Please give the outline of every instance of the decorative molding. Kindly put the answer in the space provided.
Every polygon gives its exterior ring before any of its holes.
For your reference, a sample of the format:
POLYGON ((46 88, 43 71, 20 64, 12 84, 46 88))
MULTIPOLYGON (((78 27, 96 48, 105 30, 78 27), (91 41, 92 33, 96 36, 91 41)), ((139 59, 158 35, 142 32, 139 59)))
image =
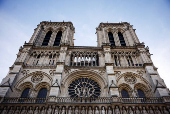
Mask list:
POLYGON ((126 75, 124 78, 125 82, 127 82, 129 84, 135 84, 137 80, 136 79, 134 76, 130 75, 126 75))

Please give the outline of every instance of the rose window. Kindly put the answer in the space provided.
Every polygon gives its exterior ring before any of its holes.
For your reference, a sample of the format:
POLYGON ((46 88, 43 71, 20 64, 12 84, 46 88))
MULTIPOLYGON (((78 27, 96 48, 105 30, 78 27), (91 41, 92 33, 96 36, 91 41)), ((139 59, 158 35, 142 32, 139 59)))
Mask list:
POLYGON ((70 97, 92 97, 96 98, 96 97, 100 96, 100 91, 101 93, 98 83, 93 80, 89 78, 79 78, 72 82, 68 88, 68 90, 70 97))

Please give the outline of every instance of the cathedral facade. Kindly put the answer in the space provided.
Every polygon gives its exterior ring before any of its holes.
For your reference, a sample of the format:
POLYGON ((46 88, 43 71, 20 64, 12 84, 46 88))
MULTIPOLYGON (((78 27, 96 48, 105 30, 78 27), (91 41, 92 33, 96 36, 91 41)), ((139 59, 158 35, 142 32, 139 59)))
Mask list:
POLYGON ((132 25, 126 22, 116 23, 100 23, 96 29, 97 39, 97 47, 87 46, 74 46, 74 37, 75 29, 72 22, 52 22, 42 21, 36 28, 29 42, 20 47, 17 57, 13 65, 11 66, 7 75, 2 81, 0 87, 0 108, 1 114, 25 114, 23 113, 32 114, 169 114, 170 110, 170 93, 163 80, 159 75, 150 57, 149 47, 145 47, 143 42, 141 43, 138 38, 132 25))

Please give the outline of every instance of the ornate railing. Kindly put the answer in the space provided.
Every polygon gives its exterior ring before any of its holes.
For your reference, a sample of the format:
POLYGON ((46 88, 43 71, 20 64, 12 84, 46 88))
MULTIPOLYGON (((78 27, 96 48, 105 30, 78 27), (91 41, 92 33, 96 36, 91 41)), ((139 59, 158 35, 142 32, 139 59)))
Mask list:
POLYGON ((136 104, 155 104, 170 103, 170 97, 159 97, 155 98, 157 97, 149 98, 129 98, 113 97, 107 97, 91 98, 78 98, 62 97, 49 97, 47 98, 1 98, 1 103, 38 103, 36 104, 45 103, 115 103, 136 104))

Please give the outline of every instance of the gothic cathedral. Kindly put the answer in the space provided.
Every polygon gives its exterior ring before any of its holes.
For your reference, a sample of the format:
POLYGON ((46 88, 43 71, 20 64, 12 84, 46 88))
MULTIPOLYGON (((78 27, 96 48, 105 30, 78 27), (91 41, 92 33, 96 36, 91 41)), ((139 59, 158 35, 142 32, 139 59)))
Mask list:
POLYGON ((52 22, 42 21, 36 28, 29 42, 20 47, 17 57, 13 65, 11 66, 7 75, 2 81, 0 87, 0 113, 3 114, 169 114, 170 110, 170 93, 164 82, 157 72, 157 69, 154 65, 150 57, 149 48, 139 41, 139 40, 132 25, 126 22, 116 23, 100 23, 96 29, 97 39, 97 47, 87 46, 74 46, 74 37, 75 29, 72 22, 52 22))

